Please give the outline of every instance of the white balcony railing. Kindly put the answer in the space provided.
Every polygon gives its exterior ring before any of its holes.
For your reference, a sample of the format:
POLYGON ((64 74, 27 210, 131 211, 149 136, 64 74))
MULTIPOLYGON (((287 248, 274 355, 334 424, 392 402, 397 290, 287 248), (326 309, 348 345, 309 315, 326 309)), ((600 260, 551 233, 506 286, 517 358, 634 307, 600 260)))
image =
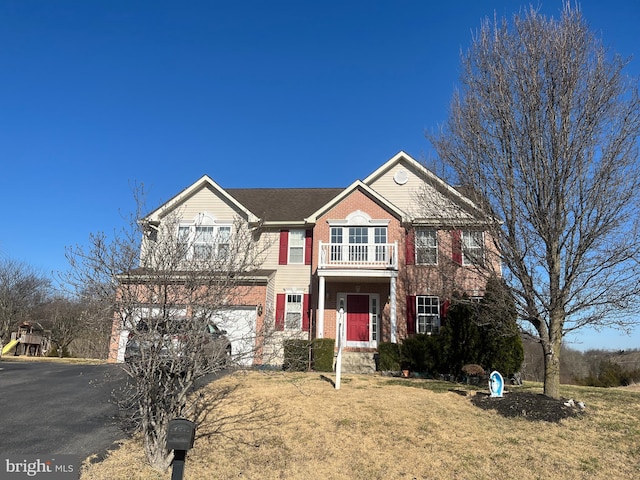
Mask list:
POLYGON ((319 268, 339 267, 346 268, 373 268, 398 269, 397 247, 397 243, 355 244, 339 244, 319 242, 319 268))

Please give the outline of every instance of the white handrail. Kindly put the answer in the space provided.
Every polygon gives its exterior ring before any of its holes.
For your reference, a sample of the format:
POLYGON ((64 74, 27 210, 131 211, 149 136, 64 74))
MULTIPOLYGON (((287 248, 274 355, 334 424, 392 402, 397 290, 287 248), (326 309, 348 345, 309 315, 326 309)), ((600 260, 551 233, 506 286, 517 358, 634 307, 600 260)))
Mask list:
POLYGON ((319 242, 319 268, 335 267, 356 268, 385 268, 398 269, 398 254, 397 242, 391 243, 378 243, 356 244, 340 243, 342 244, 319 242))

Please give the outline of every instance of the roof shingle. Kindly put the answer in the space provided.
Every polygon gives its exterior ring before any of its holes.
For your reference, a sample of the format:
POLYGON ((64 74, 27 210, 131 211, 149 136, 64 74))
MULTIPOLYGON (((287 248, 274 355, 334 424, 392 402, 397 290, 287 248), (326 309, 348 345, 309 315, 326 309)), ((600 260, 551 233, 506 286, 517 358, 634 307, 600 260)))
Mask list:
POLYGON ((226 189, 224 190, 254 214, 265 221, 302 221, 342 192, 343 188, 259 188, 255 189, 226 189))

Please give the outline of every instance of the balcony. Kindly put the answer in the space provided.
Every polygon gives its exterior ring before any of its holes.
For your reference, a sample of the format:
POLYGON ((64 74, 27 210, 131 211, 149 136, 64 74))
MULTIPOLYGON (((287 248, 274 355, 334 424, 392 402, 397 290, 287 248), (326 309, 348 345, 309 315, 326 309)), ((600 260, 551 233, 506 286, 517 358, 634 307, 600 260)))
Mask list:
POLYGON ((359 244, 339 244, 319 242, 319 269, 334 268, 340 268, 383 269, 398 270, 397 242, 393 243, 359 244))

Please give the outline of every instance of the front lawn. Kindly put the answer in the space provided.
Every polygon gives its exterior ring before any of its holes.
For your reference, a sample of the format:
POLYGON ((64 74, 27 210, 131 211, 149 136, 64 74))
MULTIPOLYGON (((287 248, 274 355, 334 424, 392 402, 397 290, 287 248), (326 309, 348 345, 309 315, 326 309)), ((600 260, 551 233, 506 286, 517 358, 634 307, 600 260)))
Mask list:
MULTIPOLYGON (((585 413, 554 422, 534 420, 525 416, 506 416, 493 409, 478 408, 471 399, 487 392, 460 385, 417 379, 395 379, 379 376, 344 375, 341 390, 334 390, 329 378, 316 373, 236 373, 209 385, 208 394, 215 395, 216 390, 237 384, 238 388, 214 412, 209 423, 199 429, 199 433, 213 433, 209 438, 198 438, 186 461, 185 479, 225 479, 236 478, 259 479, 512 479, 640 479, 640 391, 632 389, 563 388, 563 396, 586 403, 585 413), (244 422, 234 422, 235 415, 244 415, 244 422)), ((101 462, 88 465, 83 471, 82 480, 146 479, 170 479, 171 470, 162 475, 147 467, 140 440, 132 438, 101 462)), ((540 386, 517 387, 519 392, 540 393, 540 386)))

